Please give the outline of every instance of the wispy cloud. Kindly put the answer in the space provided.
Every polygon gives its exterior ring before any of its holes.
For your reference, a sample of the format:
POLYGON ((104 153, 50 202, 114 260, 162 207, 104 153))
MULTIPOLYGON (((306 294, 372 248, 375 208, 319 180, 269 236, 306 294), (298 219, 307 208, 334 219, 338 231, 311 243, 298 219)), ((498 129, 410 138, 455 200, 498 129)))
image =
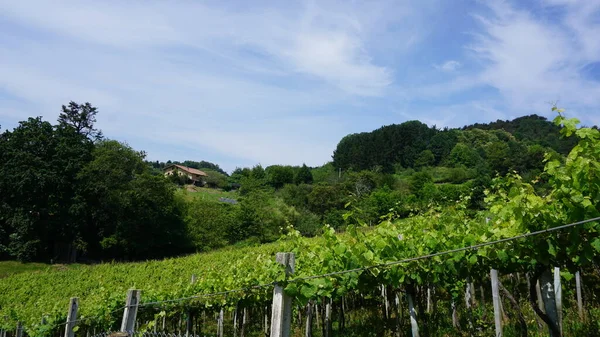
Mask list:
POLYGON ((434 68, 446 72, 453 72, 459 69, 462 65, 461 63, 455 60, 449 60, 441 64, 438 64, 434 65, 434 68))

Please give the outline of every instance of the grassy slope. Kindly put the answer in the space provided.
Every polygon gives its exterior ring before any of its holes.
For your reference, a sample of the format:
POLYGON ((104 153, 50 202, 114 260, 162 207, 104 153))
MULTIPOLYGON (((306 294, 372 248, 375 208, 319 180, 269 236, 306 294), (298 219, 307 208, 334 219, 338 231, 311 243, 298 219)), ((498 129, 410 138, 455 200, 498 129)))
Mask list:
POLYGON ((227 198, 236 200, 239 196, 237 192, 229 192, 221 190, 195 186, 191 185, 187 185, 184 189, 179 189, 177 192, 184 196, 184 198, 188 200, 197 199, 197 198, 212 201, 218 201, 220 197, 227 198))
POLYGON ((12 261, 0 261, 0 279, 6 277, 17 274, 27 272, 44 271, 50 269, 59 270, 63 270, 69 267, 65 265, 52 265, 40 263, 24 263, 12 261))

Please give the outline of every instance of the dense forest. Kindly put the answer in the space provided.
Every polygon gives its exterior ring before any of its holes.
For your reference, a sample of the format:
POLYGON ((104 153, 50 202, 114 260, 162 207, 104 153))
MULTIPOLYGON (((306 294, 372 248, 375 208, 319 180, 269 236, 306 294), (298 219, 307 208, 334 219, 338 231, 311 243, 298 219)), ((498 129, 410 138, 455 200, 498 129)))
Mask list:
POLYGON ((271 165, 237 168, 229 175, 216 164, 207 161, 159 162, 146 161, 144 152, 135 150, 126 144, 105 138, 94 126, 98 110, 89 103, 79 104, 72 102, 64 106, 56 123, 52 124, 39 117, 20 122, 14 130, 5 130, 0 136, 0 259, 16 259, 24 261, 74 261, 135 260, 164 257, 209 250, 232 244, 247 245, 277 240, 290 225, 306 236, 318 235, 325 223, 340 231, 354 223, 374 225, 391 212, 399 218, 421 213, 434 206, 445 206, 466 199, 472 212, 485 207, 484 192, 495 176, 515 171, 525 179, 543 181, 544 156, 559 158, 570 151, 575 143, 559 136, 559 127, 536 114, 513 120, 471 125, 458 129, 438 129, 416 121, 382 127, 372 132, 348 135, 339 142, 331 162, 319 167, 271 165), (171 164, 180 164, 207 172, 204 189, 222 191, 237 202, 195 197, 202 193, 189 188, 188 182, 176 176, 165 178, 161 169, 171 164))

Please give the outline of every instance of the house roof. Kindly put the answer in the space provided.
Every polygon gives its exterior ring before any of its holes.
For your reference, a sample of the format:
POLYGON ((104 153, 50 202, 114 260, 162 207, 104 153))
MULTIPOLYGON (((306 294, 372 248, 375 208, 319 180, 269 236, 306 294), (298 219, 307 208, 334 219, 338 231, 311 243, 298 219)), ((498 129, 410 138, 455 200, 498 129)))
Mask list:
POLYGON ((172 165, 170 165, 164 168, 164 170, 166 170, 172 167, 176 167, 182 170, 183 171, 196 175, 203 176, 208 176, 206 173, 200 170, 193 168, 185 166, 174 164, 172 165))

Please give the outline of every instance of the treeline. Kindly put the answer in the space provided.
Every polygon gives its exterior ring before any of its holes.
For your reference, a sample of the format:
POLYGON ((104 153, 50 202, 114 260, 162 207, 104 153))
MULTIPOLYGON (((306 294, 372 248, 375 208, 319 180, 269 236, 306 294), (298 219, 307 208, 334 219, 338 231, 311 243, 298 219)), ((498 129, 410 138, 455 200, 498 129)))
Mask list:
POLYGON ((560 137, 560 128, 544 118, 536 115, 520 117, 512 121, 498 121, 487 124, 476 124, 457 129, 438 129, 434 126, 430 127, 418 121, 411 121, 396 125, 385 126, 374 131, 348 135, 341 140, 333 154, 334 167, 346 170, 381 170, 385 172, 394 172, 401 168, 416 168, 429 165, 464 165, 468 167, 474 167, 483 160, 491 170, 504 175, 509 169, 522 172, 533 168, 527 157, 531 154, 535 155, 542 150, 552 150, 562 154, 568 153, 575 144, 573 140, 560 137))

